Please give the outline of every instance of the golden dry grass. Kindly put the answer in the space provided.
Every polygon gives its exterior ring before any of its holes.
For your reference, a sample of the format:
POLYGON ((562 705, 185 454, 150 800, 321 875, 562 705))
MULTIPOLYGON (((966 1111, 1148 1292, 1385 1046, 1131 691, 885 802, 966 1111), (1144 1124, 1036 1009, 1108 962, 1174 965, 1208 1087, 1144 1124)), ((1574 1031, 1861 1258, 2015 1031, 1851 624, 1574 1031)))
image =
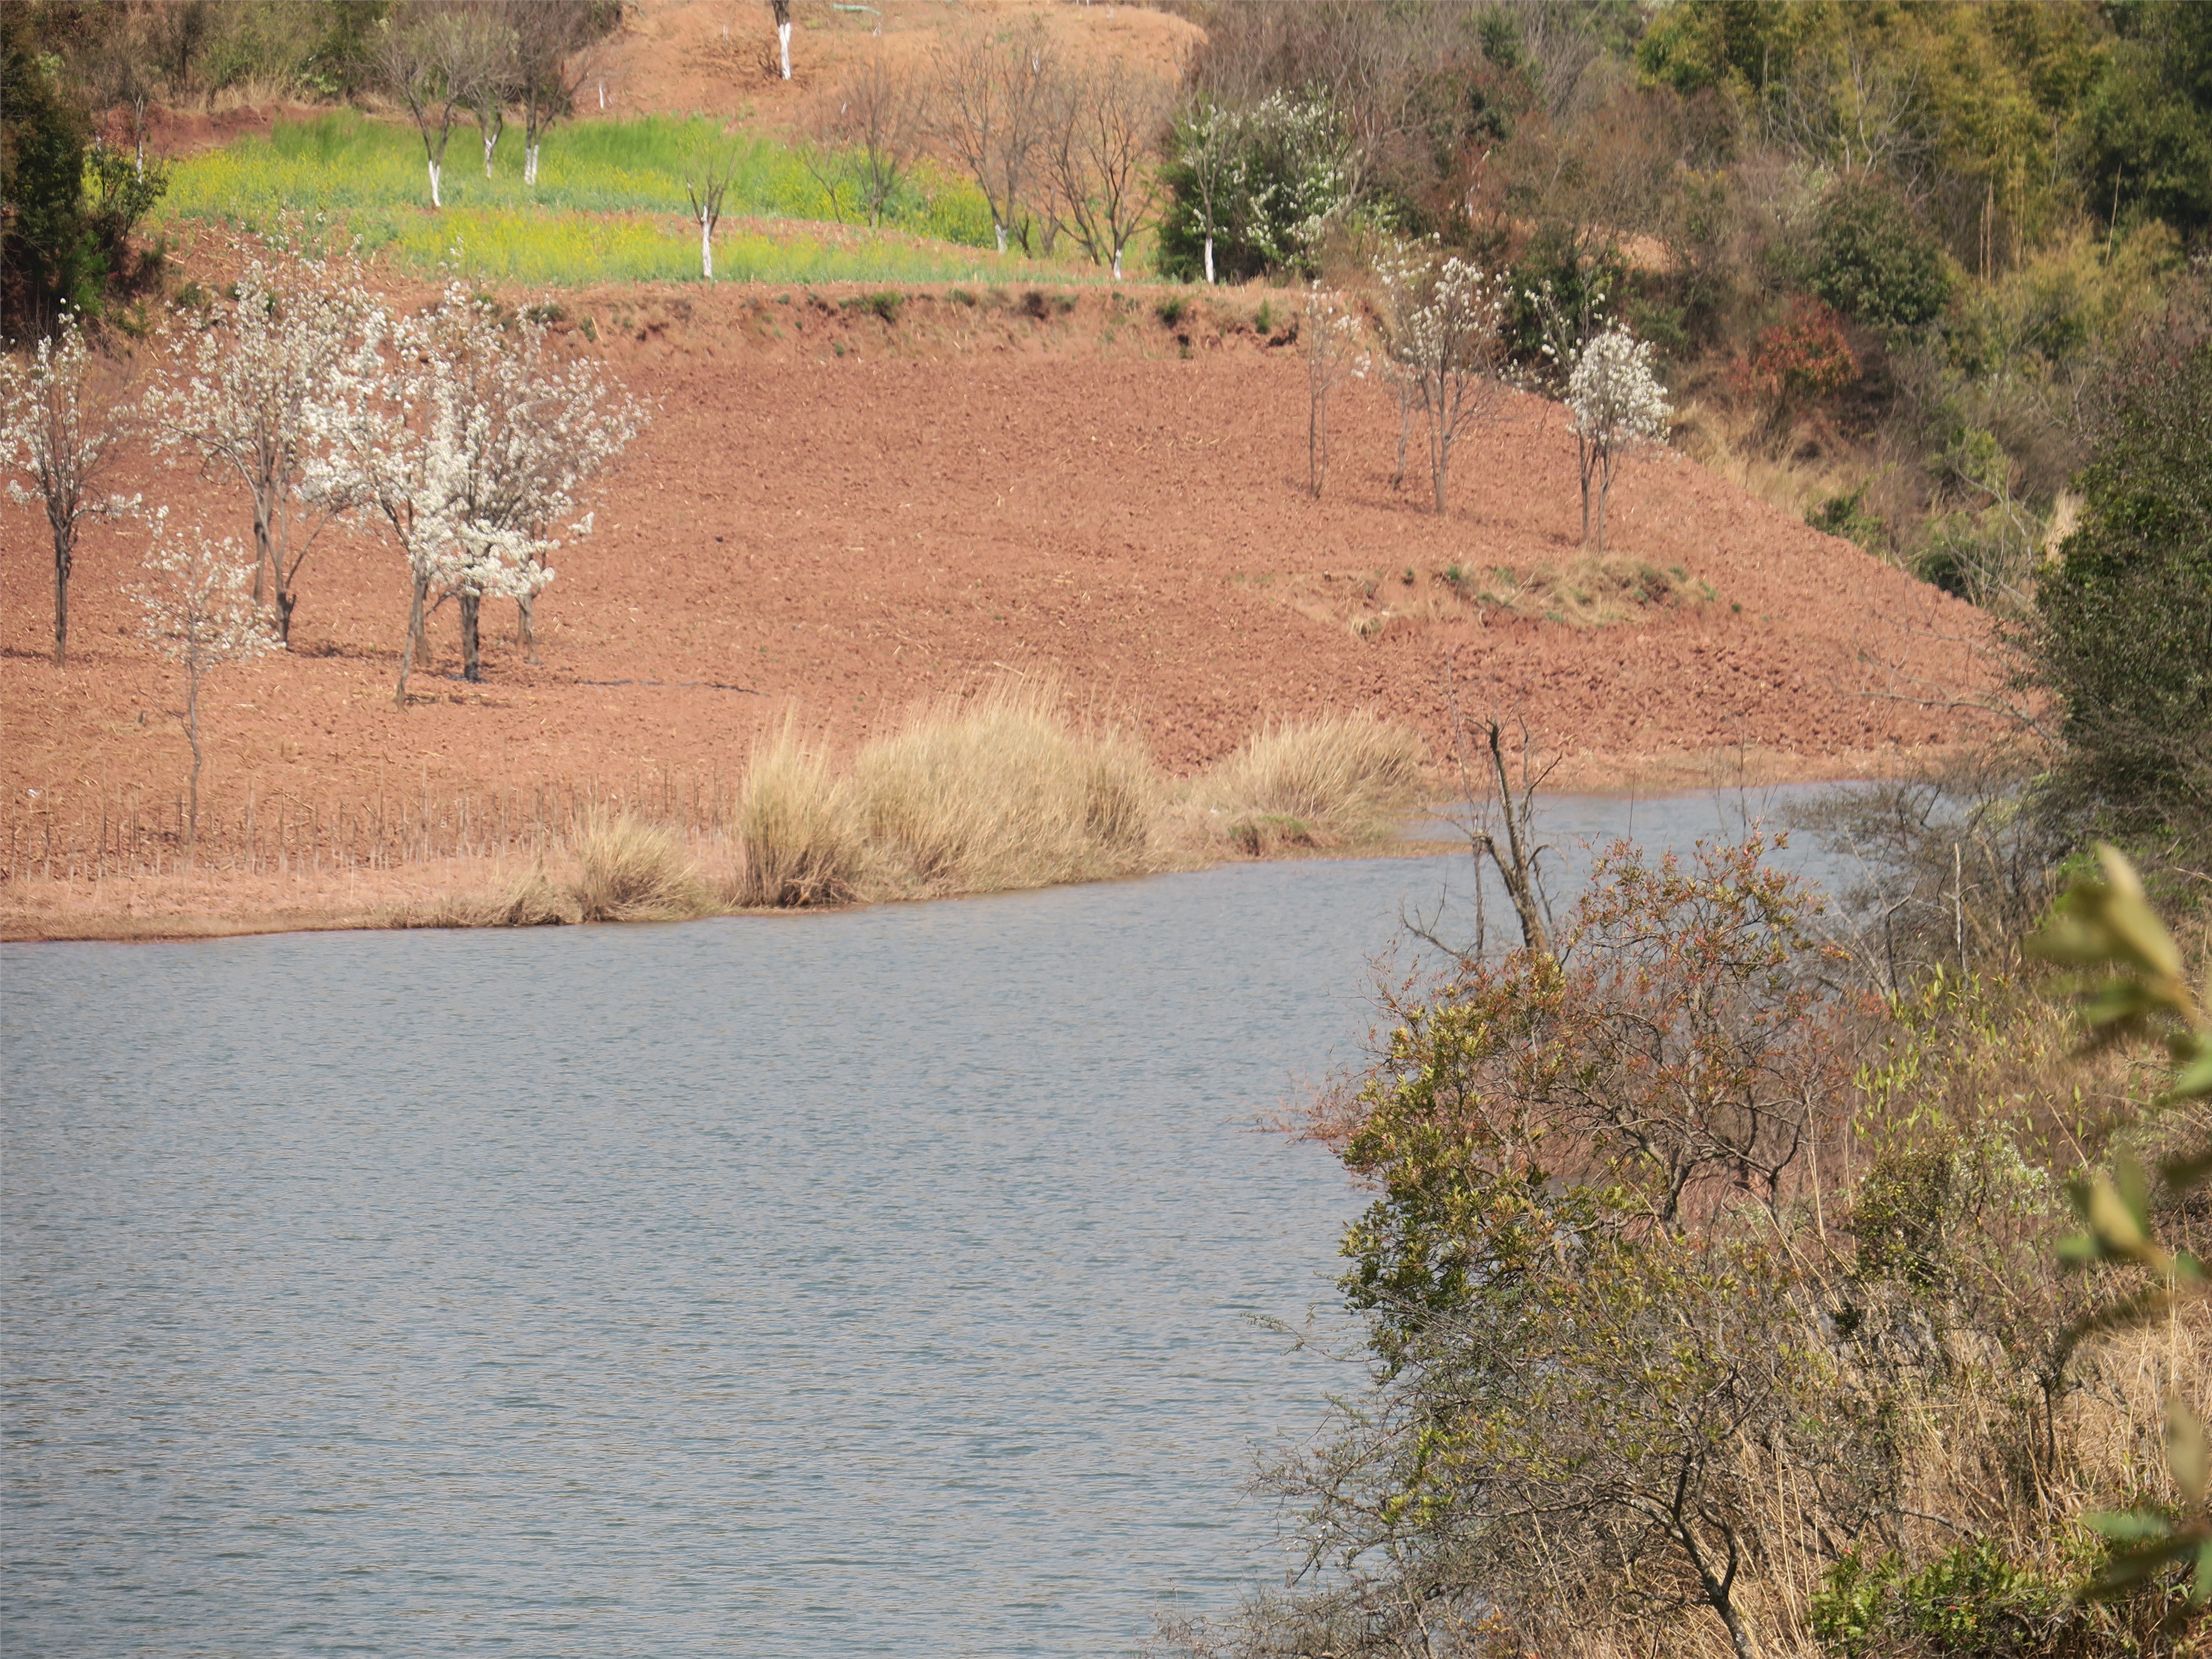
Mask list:
POLYGON ((864 746, 854 762, 850 780, 855 815, 866 848, 866 886, 872 896, 904 897, 1001 890, 1133 874, 1152 868, 1151 840, 1160 785, 1149 757, 1133 741, 1113 732, 1079 732, 1060 709, 1056 686, 1000 684, 965 701, 951 700, 919 711, 899 732, 864 746))
POLYGON ((754 746, 740 791, 733 832, 742 861, 729 895, 738 907, 801 908, 849 902, 860 890, 861 844, 854 825, 850 788, 837 775, 828 754, 800 736, 795 714, 787 715, 774 737, 754 746))
POLYGON ((582 921, 682 921, 710 914, 716 907, 681 837, 672 828, 629 814, 605 818, 588 828, 576 850, 578 869, 571 893, 582 921))
POLYGON ((1422 744, 1418 734, 1366 714, 1267 728, 1251 738, 1200 779, 1192 796, 1210 829, 1254 857, 1283 846, 1333 847, 1372 843, 1392 837, 1423 796, 1422 744))

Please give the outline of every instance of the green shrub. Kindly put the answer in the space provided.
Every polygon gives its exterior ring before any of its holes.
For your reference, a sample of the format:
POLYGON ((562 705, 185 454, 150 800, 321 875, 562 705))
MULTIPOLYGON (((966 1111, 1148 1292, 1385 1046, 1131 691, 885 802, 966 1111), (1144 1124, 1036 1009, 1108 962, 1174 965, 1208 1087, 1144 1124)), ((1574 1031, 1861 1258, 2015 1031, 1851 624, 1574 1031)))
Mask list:
POLYGON ((1819 209, 1811 287, 1822 300, 1859 321, 1879 326, 1916 326, 1937 316, 1949 298, 1951 282, 1936 239, 1916 222, 1901 197, 1885 180, 1856 175, 1838 180, 1825 195, 1819 209))
POLYGON ((2032 1570, 2013 1565, 1995 1541, 1984 1539, 1961 1545, 1909 1575, 1893 1553, 1869 1560, 1849 1552, 1832 1565, 1810 1601, 1811 1628, 1825 1650, 1845 1659, 1886 1659, 1889 1656, 1977 1656, 1978 1659, 2040 1659, 2077 1651, 2073 1603, 2064 1589, 2032 1570))
POLYGON ((1888 544, 1888 528, 1882 520, 1863 506, 1867 487, 1863 485, 1847 495, 1832 495, 1805 514, 1805 521, 1813 529, 1848 540, 1863 550, 1880 555, 1888 544))
POLYGON ((1162 301, 1156 308, 1156 313, 1163 324, 1171 329, 1179 326, 1191 308, 1192 303, 1187 297, 1175 294, 1162 301))

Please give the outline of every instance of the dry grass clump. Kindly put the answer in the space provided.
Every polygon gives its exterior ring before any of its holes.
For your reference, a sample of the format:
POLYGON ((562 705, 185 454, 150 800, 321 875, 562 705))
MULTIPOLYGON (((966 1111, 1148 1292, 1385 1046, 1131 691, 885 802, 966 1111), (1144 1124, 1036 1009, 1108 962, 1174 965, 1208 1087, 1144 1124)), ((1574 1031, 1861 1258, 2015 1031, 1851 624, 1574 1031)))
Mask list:
POLYGON ((1371 842, 1389 838, 1421 799, 1423 744, 1418 733, 1368 714, 1332 716, 1308 723, 1269 727, 1250 738, 1200 780, 1194 799, 1232 843, 1253 857, 1279 846, 1326 847, 1371 842))
POLYGON ((1358 575, 1324 574, 1258 579, 1255 590, 1313 620, 1343 628, 1363 641, 1435 624, 1476 622, 1492 616, 1522 617, 1582 628, 1638 623, 1664 608, 1710 603, 1716 591, 1678 564, 1663 567, 1623 555, 1582 556, 1562 565, 1530 568, 1450 564, 1440 569, 1405 567, 1395 573, 1381 569, 1358 575))
POLYGON ((866 745, 855 758, 851 780, 856 818, 866 843, 869 889, 882 897, 993 891, 1136 873, 1146 869, 1159 783, 1150 759, 1138 744, 1117 733, 1078 733, 1060 711, 1055 686, 999 685, 966 702, 946 701, 917 713, 899 732, 866 745))
POLYGON ((578 872, 572 891, 580 920, 587 921, 684 921, 711 914, 716 908, 706 885, 688 856, 683 841, 672 829, 626 813, 592 823, 577 848, 578 872))
POLYGON ((859 892, 862 851, 853 821, 849 787, 836 775, 827 752, 806 743, 798 731, 795 715, 787 715, 774 738, 756 744, 750 757, 732 830, 744 862, 730 891, 734 903, 744 907, 803 908, 850 902, 859 892))

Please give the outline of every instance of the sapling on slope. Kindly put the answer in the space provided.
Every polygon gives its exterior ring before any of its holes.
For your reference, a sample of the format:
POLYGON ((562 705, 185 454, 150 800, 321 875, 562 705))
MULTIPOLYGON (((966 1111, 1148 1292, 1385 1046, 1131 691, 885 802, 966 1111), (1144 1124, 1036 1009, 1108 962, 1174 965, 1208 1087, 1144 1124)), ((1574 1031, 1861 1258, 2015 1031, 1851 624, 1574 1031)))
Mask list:
POLYGON ((256 257, 235 284, 232 303, 214 324, 172 348, 186 379, 153 390, 147 401, 157 450, 191 453, 209 469, 234 472, 251 495, 255 550, 252 600, 263 603, 264 569, 272 579, 278 639, 288 645, 299 572, 321 530, 354 503, 353 493, 324 465, 351 409, 368 395, 382 368, 363 349, 374 346, 382 314, 362 299, 359 271, 345 266, 334 273, 306 258, 276 266, 256 257), (312 499, 301 492, 312 471, 320 487, 312 499))
POLYGON ((1299 334, 1306 358, 1310 392, 1309 480, 1310 495, 1319 500, 1324 489, 1329 458, 1328 415, 1330 395, 1341 380, 1364 375, 1368 359, 1362 348, 1360 319, 1337 295, 1324 291, 1317 280, 1307 290, 1299 334))
POLYGON ((128 424, 115 385, 102 385, 102 364, 73 313, 64 309, 53 337, 40 340, 27 361, 0 355, 0 465, 19 468, 33 480, 30 490, 11 478, 9 493, 20 504, 42 503, 48 521, 54 556, 54 659, 58 666, 66 663, 69 584, 79 529, 88 517, 114 518, 138 509, 141 498, 103 492, 101 487, 128 424))
POLYGON ((246 661, 279 647, 246 591, 246 562, 241 548, 228 538, 211 540, 197 526, 187 534, 171 532, 166 507, 155 511, 154 546, 147 562, 148 580, 132 592, 140 606, 143 635, 159 651, 177 661, 186 672, 186 701, 180 715, 192 753, 185 851, 189 866, 196 845, 198 787, 204 760, 199 725, 198 693, 202 678, 217 666, 246 661))
POLYGON ((1622 457, 1636 446, 1662 440, 1672 412, 1651 369, 1651 344, 1635 340, 1626 329, 1614 325, 1593 337, 1583 348, 1568 380, 1568 404, 1577 442, 1584 543, 1591 540, 1593 484, 1596 492, 1595 546, 1603 551, 1605 511, 1613 476, 1622 457))

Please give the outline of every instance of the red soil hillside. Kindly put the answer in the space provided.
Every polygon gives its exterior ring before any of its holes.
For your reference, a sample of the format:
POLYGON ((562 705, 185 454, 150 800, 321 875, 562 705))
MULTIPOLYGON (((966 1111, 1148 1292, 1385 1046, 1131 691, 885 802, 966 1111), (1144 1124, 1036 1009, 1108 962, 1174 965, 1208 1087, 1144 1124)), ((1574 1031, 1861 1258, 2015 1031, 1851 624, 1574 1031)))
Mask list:
MULTIPOLYGON (((1447 740, 1446 653, 1462 711, 1523 718, 1583 787, 1704 781, 1720 754, 1769 777, 1869 775, 1966 735, 1958 721, 1885 694, 1905 678, 1966 686, 1977 614, 1663 451, 1631 463, 1612 505, 1614 552, 1653 571, 1678 567, 1672 595, 1609 627, 1549 622, 1454 598, 1440 572, 1570 566, 1577 556, 1573 449, 1556 408, 1528 398, 1461 446, 1449 519, 1427 511, 1425 488, 1389 489, 1395 410, 1365 386, 1341 395, 1328 498, 1304 494, 1305 381, 1295 349, 1184 321, 1182 343, 1147 309, 1094 294, 1073 310, 915 295, 894 328, 837 294, 635 289, 572 300, 569 342, 606 355, 659 415, 597 495, 598 534, 566 550, 541 608, 542 663, 532 666, 510 643, 511 611, 489 617, 484 683, 461 684, 452 607, 434 618, 440 673, 416 678, 424 700, 402 713, 392 697, 405 594, 399 556, 364 527, 330 540, 307 568, 291 655, 216 675, 204 702, 210 760, 202 790, 212 845, 238 833, 251 800, 343 817, 392 798, 443 803, 495 788, 692 791, 738 773, 749 742, 789 705, 848 744, 923 700, 1011 674, 1058 676, 1079 712, 1135 729, 1171 769, 1195 768, 1267 721, 1370 706, 1447 740)), ((87 530, 74 584, 70 662, 50 662, 51 562, 35 510, 8 505, 0 574, 0 837, 11 875, 37 864, 42 848, 114 845, 125 817, 173 825, 186 767, 179 675, 138 641, 126 592, 145 540, 134 526, 87 530)), ((245 537, 249 518, 235 491, 132 457, 119 483, 245 537)), ((1250 296, 1210 302, 1217 324, 1250 296)))

